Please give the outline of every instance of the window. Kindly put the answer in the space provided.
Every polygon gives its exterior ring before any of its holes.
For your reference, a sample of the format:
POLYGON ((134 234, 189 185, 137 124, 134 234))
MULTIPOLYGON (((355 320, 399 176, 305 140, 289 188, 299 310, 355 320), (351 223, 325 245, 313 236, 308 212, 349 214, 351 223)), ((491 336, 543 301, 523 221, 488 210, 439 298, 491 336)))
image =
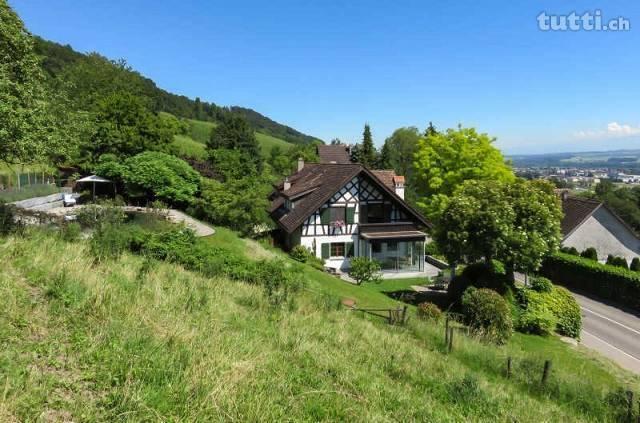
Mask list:
POLYGON ((387 242, 387 251, 397 251, 398 247, 398 243, 394 241, 389 241, 391 242, 387 242))
POLYGON ((377 241, 373 241, 371 244, 372 252, 375 253, 380 253, 381 251, 381 243, 377 241))
POLYGON ((344 257, 345 255, 345 243, 331 243, 330 246, 330 255, 333 257, 344 257))
POLYGON ((381 203, 376 204, 367 204, 367 223, 384 223, 389 221, 390 213, 387 213, 388 207, 381 203))
POLYGON ((345 223, 346 217, 346 208, 344 207, 331 207, 330 210, 330 221, 333 222, 340 222, 345 223))

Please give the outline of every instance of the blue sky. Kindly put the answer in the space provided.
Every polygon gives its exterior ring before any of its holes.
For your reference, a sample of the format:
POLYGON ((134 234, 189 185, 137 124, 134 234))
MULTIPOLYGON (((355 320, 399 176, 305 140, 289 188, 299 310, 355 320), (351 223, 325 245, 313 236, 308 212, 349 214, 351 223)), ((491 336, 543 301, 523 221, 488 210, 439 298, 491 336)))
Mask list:
POLYGON ((640 148, 640 2, 634 1, 433 1, 245 1, 111 0, 107 1, 49 0, 9 0, 31 32, 83 51, 96 51, 109 57, 126 59, 133 67, 169 91, 222 104, 248 106, 278 121, 326 140, 336 137, 348 142, 359 141, 365 121, 371 125, 375 141, 379 146, 397 127, 414 125, 423 129, 430 120, 438 127, 473 126, 498 138, 498 145, 508 153, 529 153, 598 150, 616 148, 640 148), (543 32, 538 29, 537 17, 543 10, 550 14, 593 11, 600 9, 605 20, 622 16, 631 22, 630 32, 543 32))

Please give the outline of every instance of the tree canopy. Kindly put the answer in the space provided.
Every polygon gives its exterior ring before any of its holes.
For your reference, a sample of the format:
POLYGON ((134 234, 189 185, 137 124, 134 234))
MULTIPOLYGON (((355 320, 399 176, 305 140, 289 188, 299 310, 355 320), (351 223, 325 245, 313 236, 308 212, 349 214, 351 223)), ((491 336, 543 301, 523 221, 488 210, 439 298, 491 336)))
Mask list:
POLYGON ((560 241, 560 222, 562 215, 560 204, 551 184, 541 181, 526 181, 519 179, 512 182, 466 180, 448 202, 437 224, 435 238, 443 253, 451 263, 499 260, 511 270, 530 272, 536 270, 541 264, 543 257, 557 249, 560 241))
POLYGON ((220 124, 212 129, 209 141, 207 145, 210 152, 218 149, 237 150, 242 152, 259 167, 260 163, 260 152, 259 145, 254 132, 246 120, 241 115, 233 114, 229 114, 222 118, 220 124))
POLYGON ((480 134, 475 129, 458 127, 458 129, 449 129, 444 133, 432 133, 420 139, 414 157, 414 165, 413 186, 418 196, 417 204, 434 220, 446 206, 448 198, 454 193, 455 189, 468 180, 488 180, 508 182, 513 181, 515 177, 511 168, 498 149, 493 146, 494 138, 490 138, 487 134, 480 134))
POLYGON ((361 143, 355 146, 352 152, 352 159, 356 162, 368 167, 375 167, 377 160, 377 152, 375 147, 373 143, 372 136, 369 124, 365 124, 363 132, 363 138, 361 143))

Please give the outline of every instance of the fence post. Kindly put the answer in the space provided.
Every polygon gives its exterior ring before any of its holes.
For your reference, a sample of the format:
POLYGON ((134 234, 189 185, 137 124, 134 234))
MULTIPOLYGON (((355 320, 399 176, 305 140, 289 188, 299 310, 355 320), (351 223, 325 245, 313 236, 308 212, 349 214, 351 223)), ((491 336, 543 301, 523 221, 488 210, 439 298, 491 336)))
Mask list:
POLYGON ((547 383, 551 368, 551 360, 546 360, 544 364, 544 366, 542 378, 542 384, 544 385, 547 383))
POLYGON ((447 313, 445 323, 445 346, 449 345, 448 344, 449 328, 449 317, 447 313))
POLYGON ((634 395, 632 391, 630 391, 630 390, 626 392, 627 398, 628 407, 627 414, 627 421, 631 422, 632 421, 633 413, 633 403, 634 403, 633 399, 634 395))
POLYGON ((509 356, 507 359, 507 364, 506 377, 509 378, 511 377, 512 367, 512 358, 509 356))
POLYGON ((406 324, 407 320, 407 311, 408 307, 406 304, 403 308, 402 315, 402 323, 403 325, 406 324))
POLYGON ((449 328, 448 351, 450 353, 452 352, 453 344, 453 334, 454 332, 453 327, 451 328, 449 328))

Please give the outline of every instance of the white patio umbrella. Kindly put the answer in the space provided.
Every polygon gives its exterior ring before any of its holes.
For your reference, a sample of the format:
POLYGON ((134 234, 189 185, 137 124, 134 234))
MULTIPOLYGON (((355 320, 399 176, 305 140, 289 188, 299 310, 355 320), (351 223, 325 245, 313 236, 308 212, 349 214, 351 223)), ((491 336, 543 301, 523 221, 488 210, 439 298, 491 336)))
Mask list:
POLYGON ((92 183, 92 192, 93 200, 95 200, 95 193, 96 183, 113 183, 112 181, 102 177, 95 175, 91 175, 77 180, 76 182, 81 183, 92 183))

